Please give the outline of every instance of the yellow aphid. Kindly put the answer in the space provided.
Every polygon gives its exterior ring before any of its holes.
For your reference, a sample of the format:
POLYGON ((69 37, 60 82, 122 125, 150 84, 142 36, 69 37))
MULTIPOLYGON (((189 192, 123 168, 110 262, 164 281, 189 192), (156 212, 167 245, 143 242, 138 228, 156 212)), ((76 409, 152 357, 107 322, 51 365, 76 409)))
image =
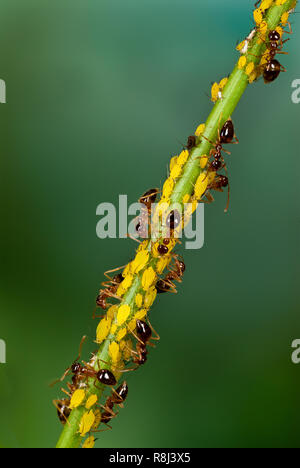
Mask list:
POLYGON ((119 342, 126 336, 127 332, 128 331, 124 328, 125 329, 122 329, 118 332, 117 337, 117 341, 119 341, 119 342))
POLYGON ((79 426, 79 430, 81 437, 84 437, 91 429, 95 421, 95 416, 92 410, 88 411, 90 412, 85 412, 82 418, 79 426))
POLYGON ((136 327, 136 319, 132 319, 128 324, 128 328, 132 333, 135 329, 136 327))
POLYGON ((149 252, 145 250, 141 250, 143 251, 138 252, 134 260, 133 260, 131 269, 132 273, 139 273, 146 265, 149 259, 149 252))
POLYGON ((110 307, 107 311, 107 318, 112 321, 114 319, 116 311, 117 311, 118 307, 118 305, 114 305, 110 307))
POLYGON ((284 32, 282 27, 278 26, 276 29, 276 30, 280 35, 282 38, 283 32, 284 32))
POLYGON ((101 422, 101 413, 100 409, 98 409, 94 410, 94 412, 95 419, 94 423, 92 427, 92 430, 97 430, 97 429, 101 422))
POLYGON ((125 268, 122 274, 123 277, 125 278, 130 271, 131 269, 131 263, 129 263, 125 268))
POLYGON ((220 91, 218 83, 215 82, 212 86, 211 91, 211 98, 212 102, 216 102, 217 101, 219 97, 219 93, 220 91))
POLYGON ((190 199, 190 195, 188 194, 184 195, 184 196, 182 200, 182 202, 183 204, 188 203, 190 199))
POLYGON ((164 217, 169 210, 169 204, 165 201, 167 200, 160 200, 158 204, 157 205, 155 213, 155 217, 164 217))
POLYGON ((206 125, 204 124, 200 124, 197 128, 195 132, 195 136, 196 136, 200 137, 203 133, 205 131, 206 125))
POLYGON ((142 279, 142 285, 144 290, 147 291, 153 284, 156 278, 156 274, 153 268, 152 267, 148 267, 143 274, 142 279))
POLYGON ((255 10, 254 11, 253 15, 255 23, 258 25, 260 25, 263 20, 263 16, 262 12, 259 8, 255 10))
POLYGON ((176 165, 175 165, 170 174, 170 178, 174 179, 175 180, 181 175, 182 171, 182 166, 178 164, 176 165))
POLYGON ((134 278, 132 274, 128 274, 124 279, 121 284, 122 284, 123 289, 125 290, 129 289, 129 288, 132 284, 134 278))
POLYGON ((281 6, 285 4, 287 0, 276 0, 276 6, 281 6))
POLYGON ((161 274, 170 262, 171 261, 171 257, 170 255, 166 255, 166 256, 161 257, 158 261, 156 265, 156 270, 158 274, 161 274))
POLYGON ((131 311, 130 307, 128 304, 124 304, 119 307, 117 315, 117 321, 119 326, 123 325, 129 316, 131 311))
POLYGON ((109 345, 109 354, 111 358, 111 359, 114 364, 118 362, 120 358, 120 347, 118 343, 114 341, 109 345))
POLYGON ((259 30, 260 28, 260 32, 264 37, 266 33, 267 33, 268 29, 268 23, 266 21, 262 21, 262 23, 260 25, 259 30))
POLYGON ((253 72, 255 68, 255 64, 253 62, 249 62, 251 63, 248 63, 247 68, 246 66, 245 73, 249 76, 250 76, 252 72, 253 72))
POLYGON ((117 296, 121 298, 122 297, 123 297, 126 292, 127 291, 123 288, 122 284, 118 287, 117 292, 117 296))
POLYGON ((78 389, 73 393, 69 407, 71 409, 77 408, 81 405, 85 398, 85 390, 81 389, 78 389))
POLYGON ((89 436, 91 437, 88 437, 85 441, 82 446, 83 449, 93 449, 95 445, 95 438, 93 436, 89 436))
POLYGON ((138 293, 135 298, 135 302, 138 308, 140 308, 142 306, 143 302, 143 295, 139 293, 138 293))
POLYGON ((289 18, 289 14, 290 13, 286 12, 281 16, 281 22, 283 26, 286 26, 288 22, 289 18))
POLYGON ((137 253, 143 251, 147 250, 148 242, 147 238, 146 240, 143 241, 139 246, 137 250, 137 253))
POLYGON ((194 194, 197 199, 200 199, 205 192, 207 188, 208 184, 208 178, 206 173, 201 173, 196 182, 194 190, 194 194))
POLYGON ((241 51, 244 47, 246 45, 246 41, 245 40, 243 41, 239 44, 238 45, 236 48, 236 50, 241 51))
POLYGON ((94 394, 95 395, 91 395, 88 399, 85 406, 88 410, 92 408, 97 402, 98 400, 98 396, 94 394))
POLYGON ((109 333, 111 324, 111 320, 105 318, 101 320, 97 328, 96 336, 97 342, 98 344, 102 343, 109 333))
POLYGON ((164 198, 168 199, 172 193, 173 189, 175 184, 173 179, 172 178, 168 178, 164 184, 162 193, 164 198))
POLYGON ((182 166, 187 162, 189 155, 189 151, 187 150, 183 150, 178 157, 177 164, 181 166, 182 166))
POLYGON ((111 328, 110 333, 114 335, 115 334, 118 327, 119 326, 115 323, 113 324, 112 324, 111 328))
POLYGON ((222 90, 224 89, 228 81, 228 77, 226 77, 222 79, 219 84, 219 88, 222 90))
POLYGON ((137 320, 142 320, 147 314, 148 310, 146 309, 141 309, 135 314, 134 319, 137 320))
POLYGON ((249 77, 249 83, 251 84, 257 79, 257 75, 256 71, 255 71, 251 73, 249 77))
POLYGON ((265 11, 265 10, 269 9, 273 2, 273 0, 263 0, 259 8, 260 10, 265 11))
POLYGON ((177 163, 177 161, 178 157, 176 156, 172 157, 172 158, 170 162, 170 173, 174 167, 177 163))
POLYGON ((207 155, 203 155, 202 157, 201 155, 200 161, 200 165, 201 169, 204 169, 205 168, 207 164, 209 159, 207 155))
POLYGON ((241 56, 238 62, 238 67, 241 71, 244 68, 247 62, 247 60, 246 56, 242 55, 244 56, 241 56))
POLYGON ((147 310, 148 309, 151 307, 155 300, 157 295, 157 291, 155 287, 151 287, 147 293, 146 293, 144 302, 144 306, 147 310))

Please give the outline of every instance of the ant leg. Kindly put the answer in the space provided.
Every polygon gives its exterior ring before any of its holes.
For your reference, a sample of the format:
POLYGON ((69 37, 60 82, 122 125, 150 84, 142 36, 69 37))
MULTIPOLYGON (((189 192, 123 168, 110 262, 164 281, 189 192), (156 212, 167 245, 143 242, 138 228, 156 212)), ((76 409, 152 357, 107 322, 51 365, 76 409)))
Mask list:
POLYGON ((109 280, 113 279, 109 276, 109 273, 113 273, 118 271, 126 267, 126 265, 119 267, 115 269, 109 270, 104 273, 104 274, 109 280))
POLYGON ((61 388, 61 391, 66 394, 70 399, 72 395, 67 391, 63 388, 61 388))
POLYGON ((127 234, 127 237, 132 240, 140 244, 143 242, 134 237, 129 234, 127 234))
POLYGON ((159 335, 156 331, 151 324, 151 323, 148 317, 147 316, 147 320, 150 327, 152 331, 156 336, 154 337, 152 337, 152 339, 158 341, 160 340, 160 336, 159 335))

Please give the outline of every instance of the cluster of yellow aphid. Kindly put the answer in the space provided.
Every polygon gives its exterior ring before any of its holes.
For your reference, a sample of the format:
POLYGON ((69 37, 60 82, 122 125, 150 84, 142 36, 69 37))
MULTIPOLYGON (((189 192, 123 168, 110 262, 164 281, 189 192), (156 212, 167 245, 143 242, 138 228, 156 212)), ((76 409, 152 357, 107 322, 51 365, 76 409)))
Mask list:
MULTIPOLYGON (((96 343, 102 347, 106 344, 112 369, 117 379, 120 377, 122 369, 132 356, 133 344, 131 338, 136 327, 136 321, 144 319, 155 300, 157 293, 156 284, 160 276, 172 261, 172 252, 177 242, 175 234, 168 246, 169 251, 168 255, 160 256, 158 249, 161 239, 151 240, 146 240, 140 244, 135 257, 125 268, 122 273, 123 279, 118 288, 116 295, 123 301, 119 304, 112 305, 99 323, 96 332, 96 343), (126 295, 137 279, 138 283, 134 299, 126 295)), ((251 84, 259 75, 258 68, 246 55, 250 43, 258 30, 261 41, 265 41, 268 31, 268 26, 264 18, 267 10, 273 5, 282 6, 288 0, 263 0, 260 5, 254 12, 255 30, 243 41, 236 48, 242 53, 238 63, 238 68, 244 71, 251 84)), ((79 425, 79 434, 83 438, 92 431, 96 431, 101 421, 101 412, 97 405, 99 397, 95 394, 90 395, 86 389, 80 387, 72 395, 69 408, 73 410, 80 407, 84 407, 84 412, 79 425)), ((156 222, 168 212, 175 186, 184 171, 184 167, 189 160, 190 150, 184 149, 179 155, 172 158, 170 163, 169 176, 163 186, 161 199, 157 206, 154 218, 156 222)), ((192 196, 188 193, 182 196, 182 204, 189 204, 189 209, 182 220, 182 226, 187 223, 216 176, 216 171, 204 170, 208 166, 209 158, 206 154, 199 157, 199 164, 202 171, 196 181, 192 196)), ((214 103, 222 99, 222 93, 228 82, 228 78, 224 78, 218 83, 214 83, 211 90, 211 98, 214 103)), ((276 30, 282 35, 283 29, 288 23, 290 13, 286 12, 282 15, 281 24, 276 30)), ((83 444, 82 448, 92 448, 95 443, 94 437, 90 435, 83 444)), ((194 134, 199 141, 205 130, 205 124, 200 124, 194 134)), ((95 356, 90 363, 92 367, 95 363, 95 356)), ((267 59, 263 57, 260 66, 267 59)))
MULTIPOLYGON (((241 52, 242 54, 238 62, 238 68, 244 71, 248 78, 249 83, 253 83, 261 74, 263 66, 268 62, 269 56, 268 51, 263 55, 258 66, 250 59, 250 62, 246 54, 248 50, 249 45, 255 34, 251 34, 248 38, 243 41, 237 46, 237 50, 241 52)), ((253 15, 256 27, 253 32, 259 32, 259 39, 258 43, 263 43, 267 41, 268 25, 265 16, 267 10, 272 6, 281 6, 285 4, 287 0, 263 0, 258 8, 254 10, 253 15)), ((284 29, 289 23, 289 12, 284 12, 281 18, 281 24, 275 29, 280 35, 282 37, 284 29)), ((292 9, 296 6, 296 0, 295 3, 292 9)))

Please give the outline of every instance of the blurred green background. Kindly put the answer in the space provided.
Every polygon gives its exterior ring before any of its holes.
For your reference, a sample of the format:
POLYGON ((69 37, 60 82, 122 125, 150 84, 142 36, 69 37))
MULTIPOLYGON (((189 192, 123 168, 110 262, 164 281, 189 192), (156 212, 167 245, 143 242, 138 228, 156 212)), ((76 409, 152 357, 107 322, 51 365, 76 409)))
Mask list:
MULTIPOLYGON (((148 188, 163 184, 169 158, 180 150, 181 144, 207 116, 213 104, 208 99, 211 83, 229 74, 238 56, 233 47, 252 29, 253 1, 195 0, 51 0, 2 0, 0 11, 0 77, 7 83, 7 104, 0 106, 1 313, 0 335, 7 343, 7 365, 0 365, 0 447, 52 447, 62 430, 51 401, 61 395, 59 388, 48 387, 76 357, 79 341, 85 332, 93 341, 96 323, 91 319, 95 297, 104 271, 127 263, 136 245, 128 240, 99 240, 96 236, 96 206, 104 201, 117 203, 119 194, 127 194, 131 203, 148 188)), ((126 407, 113 423, 113 430, 102 433, 96 445, 108 447, 299 447, 300 367, 291 363, 291 340, 300 337, 299 310, 300 297, 299 280, 299 106, 291 102, 291 82, 300 77, 299 54, 300 16, 291 17, 295 33, 286 48, 291 54, 281 58, 288 70, 273 85, 265 86, 262 81, 248 89, 233 118, 241 145, 232 148, 229 166, 232 191, 230 213, 223 214, 227 196, 217 195, 217 202, 205 209, 205 246, 202 250, 182 252, 188 268, 179 294, 159 297, 150 319, 162 338, 145 367, 129 376, 130 393, 126 407)))

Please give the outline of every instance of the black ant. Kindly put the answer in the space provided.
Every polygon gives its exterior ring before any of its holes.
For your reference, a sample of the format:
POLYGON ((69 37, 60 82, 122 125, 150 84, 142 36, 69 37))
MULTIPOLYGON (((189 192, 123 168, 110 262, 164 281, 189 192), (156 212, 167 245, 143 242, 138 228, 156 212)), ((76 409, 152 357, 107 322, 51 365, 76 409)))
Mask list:
POLYGON ((275 30, 271 30, 268 35, 269 40, 268 51, 268 58, 267 62, 263 66, 263 72, 264 82, 267 84, 275 81, 281 72, 286 72, 286 69, 281 65, 279 61, 275 59, 276 54, 283 54, 287 55, 288 53, 282 51, 283 46, 289 39, 282 41, 280 33, 275 30))

